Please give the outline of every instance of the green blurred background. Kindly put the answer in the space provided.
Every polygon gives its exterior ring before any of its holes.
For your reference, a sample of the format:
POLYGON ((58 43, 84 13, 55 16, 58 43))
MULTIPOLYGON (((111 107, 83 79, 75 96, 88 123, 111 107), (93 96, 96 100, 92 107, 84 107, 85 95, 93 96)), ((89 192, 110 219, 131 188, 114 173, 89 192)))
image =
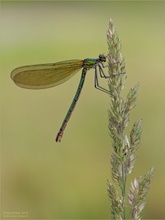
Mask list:
MULTIPOLYGON (((165 2, 93 2, 1 2, 1 87, 2 91, 1 128, 1 217, 6 219, 5 217, 13 218, 14 213, 20 219, 23 215, 31 219, 70 219, 103 219, 110 218, 110 205, 107 194, 106 180, 111 178, 110 170, 111 140, 108 134, 108 116, 107 111, 110 103, 109 96, 99 91, 94 88, 94 70, 89 71, 80 99, 65 132, 61 143, 56 143, 55 138, 74 95, 80 78, 80 72, 67 82, 55 88, 37 91, 22 89, 16 86, 10 78, 10 73, 14 68, 24 65, 54 62, 71 59, 83 59, 87 57, 97 57, 99 53, 107 54, 106 34, 110 16, 113 20, 122 43, 128 77, 123 95, 138 82, 140 82, 137 104, 136 108, 132 111, 131 124, 141 118, 144 122, 141 146, 139 150, 136 165, 128 181, 128 187, 134 178, 145 174, 153 165, 155 169, 155 175, 147 199, 147 203, 142 216, 147 219, 165 219, 165 137, 165 51, 165 2)), ((108 86, 105 80, 101 82, 104 87, 108 86)))

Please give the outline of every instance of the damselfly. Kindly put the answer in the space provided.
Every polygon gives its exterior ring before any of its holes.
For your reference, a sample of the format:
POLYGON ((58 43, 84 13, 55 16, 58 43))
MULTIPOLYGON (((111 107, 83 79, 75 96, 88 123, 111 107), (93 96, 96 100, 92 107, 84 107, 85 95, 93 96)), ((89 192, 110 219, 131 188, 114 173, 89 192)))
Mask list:
POLYGON ((94 84, 96 88, 100 90, 109 94, 109 91, 100 86, 98 80, 98 69, 100 77, 104 78, 108 78, 110 77, 105 75, 103 69, 105 67, 102 62, 106 62, 106 56, 100 54, 98 58, 94 59, 95 58, 87 58, 83 60, 71 60, 58 62, 54 63, 34 65, 23 66, 15 69, 11 72, 11 77, 17 86, 28 89, 43 89, 53 87, 58 85, 68 80, 74 75, 82 68, 82 72, 80 81, 75 95, 68 111, 66 115, 59 131, 56 138, 56 142, 60 142, 62 138, 64 131, 74 109, 79 97, 85 80, 86 74, 89 69, 94 68, 95 72, 95 79, 94 84))

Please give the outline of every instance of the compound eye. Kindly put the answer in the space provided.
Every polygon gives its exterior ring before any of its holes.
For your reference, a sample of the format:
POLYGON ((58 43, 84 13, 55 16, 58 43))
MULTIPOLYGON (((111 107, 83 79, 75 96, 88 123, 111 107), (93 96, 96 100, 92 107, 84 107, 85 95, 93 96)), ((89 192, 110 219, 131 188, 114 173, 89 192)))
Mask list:
POLYGON ((106 62, 106 56, 103 55, 105 54, 100 54, 99 57, 99 61, 102 62, 106 62))
POLYGON ((106 57, 104 55, 100 55, 100 57, 99 57, 102 62, 106 62, 106 57))

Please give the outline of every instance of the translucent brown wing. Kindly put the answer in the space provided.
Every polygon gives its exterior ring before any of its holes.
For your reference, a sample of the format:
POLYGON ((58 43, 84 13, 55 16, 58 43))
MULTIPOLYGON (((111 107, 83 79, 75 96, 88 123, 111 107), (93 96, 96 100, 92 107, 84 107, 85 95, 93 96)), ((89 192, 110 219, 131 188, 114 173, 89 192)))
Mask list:
POLYGON ((63 61, 55 63, 46 64, 32 65, 19 67, 15 69, 11 72, 11 77, 17 86, 24 88, 31 89, 43 89, 53 87, 58 85, 66 81, 78 72, 82 67, 83 60, 69 60, 67 61, 63 61))

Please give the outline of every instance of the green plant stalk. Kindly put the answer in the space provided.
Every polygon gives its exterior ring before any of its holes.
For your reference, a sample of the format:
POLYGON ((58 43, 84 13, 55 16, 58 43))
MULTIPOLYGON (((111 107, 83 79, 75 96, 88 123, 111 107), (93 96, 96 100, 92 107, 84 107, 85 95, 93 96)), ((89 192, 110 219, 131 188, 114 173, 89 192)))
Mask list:
MULTIPOLYGON (((126 212, 125 209, 125 203, 126 181, 127 177, 125 174, 125 168, 124 157, 122 156, 123 152, 122 153, 123 147, 122 146, 124 126, 123 122, 124 122, 122 114, 122 109, 123 101, 120 94, 123 87, 124 86, 125 76, 123 76, 123 73, 125 73, 125 64, 120 51, 121 47, 121 45, 119 41, 119 39, 116 33, 113 25, 112 20, 110 20, 109 27, 109 29, 107 33, 107 38, 109 53, 108 59, 109 67, 109 74, 111 77, 109 81, 109 87, 112 97, 111 95, 112 109, 110 115, 109 114, 110 120, 110 124, 109 126, 110 130, 110 134, 113 140, 114 150, 116 155, 121 159, 118 161, 117 168, 117 173, 119 169, 119 167, 121 167, 120 171, 117 175, 118 177, 115 182, 120 186, 121 191, 122 195, 121 202, 122 211, 120 214, 120 218, 125 219, 126 212), (114 124, 114 127, 112 127, 112 124, 114 124)), ((112 169, 115 170, 116 166, 114 169, 112 164, 112 169)), ((111 178, 115 179, 115 175, 114 178, 113 177, 111 178)))
POLYGON ((110 19, 109 26, 107 33, 107 40, 109 53, 108 56, 108 69, 110 78, 108 83, 109 87, 111 102, 109 113, 109 133, 112 140, 113 152, 111 156, 111 163, 112 179, 114 183, 120 187, 121 192, 121 196, 118 195, 118 192, 108 180, 108 193, 111 203, 111 219, 126 219, 126 215, 127 201, 128 200, 130 207, 131 219, 135 220, 140 220, 140 216, 143 209, 145 205, 145 198, 149 188, 153 175, 153 168, 142 178, 135 179, 131 186, 129 195, 127 200, 126 194, 126 190, 127 176, 131 173, 135 163, 136 157, 136 152, 139 146, 140 141, 141 137, 142 127, 142 121, 136 122, 134 123, 131 131, 129 137, 125 134, 125 130, 129 123, 130 119, 130 112, 135 106, 139 84, 136 85, 131 89, 127 95, 125 102, 121 96, 121 92, 124 87, 126 79, 125 62, 122 56, 121 49, 121 45, 120 41, 113 24, 112 19, 110 19))
POLYGON ((125 214, 126 216, 125 203, 125 199, 126 185, 126 178, 124 174, 124 167, 122 163, 122 174, 123 172, 122 179, 122 190, 123 204, 122 203, 123 207, 123 219, 127 218, 126 217, 125 214))

